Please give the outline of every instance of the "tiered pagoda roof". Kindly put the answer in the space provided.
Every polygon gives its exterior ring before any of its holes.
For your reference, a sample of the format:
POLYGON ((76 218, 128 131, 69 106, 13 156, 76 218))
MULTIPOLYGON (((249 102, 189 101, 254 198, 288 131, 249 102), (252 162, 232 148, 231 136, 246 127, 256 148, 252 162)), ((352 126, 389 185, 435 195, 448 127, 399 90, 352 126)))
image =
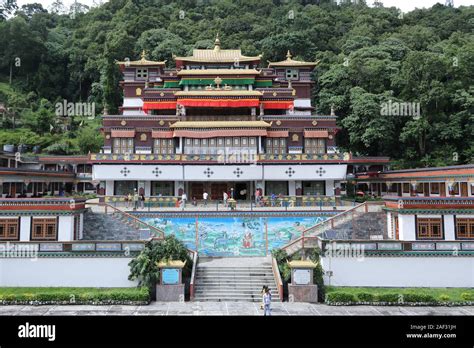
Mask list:
POLYGON ((267 62, 269 63, 268 67, 313 67, 313 68, 319 64, 319 61, 313 62, 309 62, 303 61, 293 60, 290 52, 288 49, 287 55, 287 59, 283 61, 275 62, 267 62))

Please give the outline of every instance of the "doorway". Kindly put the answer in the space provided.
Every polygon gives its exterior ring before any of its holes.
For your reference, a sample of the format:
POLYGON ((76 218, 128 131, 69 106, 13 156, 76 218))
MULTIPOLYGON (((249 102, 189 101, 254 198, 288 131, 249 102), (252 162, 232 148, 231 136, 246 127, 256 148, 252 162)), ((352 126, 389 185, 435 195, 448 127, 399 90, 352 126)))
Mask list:
POLYGON ((246 182, 239 182, 235 184, 235 198, 238 200, 247 200, 247 197, 249 197, 249 193, 248 186, 246 182))

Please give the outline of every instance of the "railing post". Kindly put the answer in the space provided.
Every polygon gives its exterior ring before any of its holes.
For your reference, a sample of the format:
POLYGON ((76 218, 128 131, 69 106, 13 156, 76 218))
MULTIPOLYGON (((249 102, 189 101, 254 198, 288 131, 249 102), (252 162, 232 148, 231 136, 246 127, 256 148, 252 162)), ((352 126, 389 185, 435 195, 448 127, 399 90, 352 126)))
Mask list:
POLYGON ((368 206, 367 202, 364 203, 365 210, 366 214, 368 211, 368 206))

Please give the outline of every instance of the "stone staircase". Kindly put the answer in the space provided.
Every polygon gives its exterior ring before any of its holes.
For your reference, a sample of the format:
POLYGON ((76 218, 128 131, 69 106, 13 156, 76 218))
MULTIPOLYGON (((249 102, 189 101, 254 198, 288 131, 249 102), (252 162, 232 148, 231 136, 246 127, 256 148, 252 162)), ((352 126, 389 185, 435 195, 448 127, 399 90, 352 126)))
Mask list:
POLYGON ((272 301, 280 302, 273 273, 270 258, 239 258, 223 258, 221 262, 211 259, 201 258, 197 267, 196 274, 196 280, 195 301, 234 301, 261 302, 262 298, 261 292, 263 285, 267 285, 270 289, 272 294, 272 301))
POLYGON ((84 227, 83 240, 141 240, 141 231, 131 223, 119 218, 119 216, 115 214, 110 214, 98 213, 87 210, 84 215, 84 227))
POLYGON ((385 212, 367 212, 355 217, 350 221, 344 223, 334 228, 329 229, 323 232, 321 236, 324 239, 335 240, 354 240, 387 239, 387 220, 385 212))

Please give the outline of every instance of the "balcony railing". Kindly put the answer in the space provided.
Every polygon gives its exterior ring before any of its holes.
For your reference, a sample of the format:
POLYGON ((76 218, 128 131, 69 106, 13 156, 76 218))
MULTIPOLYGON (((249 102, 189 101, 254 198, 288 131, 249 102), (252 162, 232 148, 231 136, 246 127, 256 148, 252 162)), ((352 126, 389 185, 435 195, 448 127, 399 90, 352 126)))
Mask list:
MULTIPOLYGON (((254 163, 244 156, 235 156, 235 159, 229 158, 221 154, 196 155, 176 154, 163 155, 155 154, 113 154, 104 153, 100 154, 90 154, 90 160, 94 162, 109 161, 125 161, 129 162, 156 161, 194 162, 206 162, 229 163, 254 163)), ((340 153, 338 154, 261 154, 257 155, 257 162, 275 161, 280 162, 294 161, 298 162, 323 161, 341 161, 350 160, 349 156, 340 153)))

